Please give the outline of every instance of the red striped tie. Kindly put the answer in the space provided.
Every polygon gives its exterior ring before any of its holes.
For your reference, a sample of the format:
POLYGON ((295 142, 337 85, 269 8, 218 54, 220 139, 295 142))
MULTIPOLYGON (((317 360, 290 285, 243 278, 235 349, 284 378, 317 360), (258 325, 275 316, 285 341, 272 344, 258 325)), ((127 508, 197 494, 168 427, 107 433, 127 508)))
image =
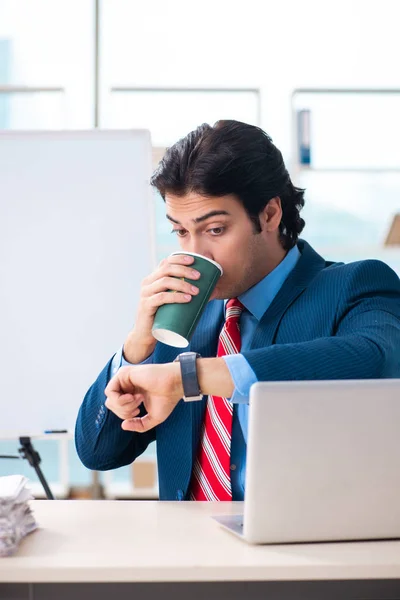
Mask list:
MULTIPOLYGON (((230 461, 233 406, 227 399, 215 396, 209 396, 207 403, 203 428, 199 450, 193 469, 191 491, 191 499, 201 501, 227 501, 232 500, 232 494, 230 474, 230 461)), ((239 320, 244 306, 236 299, 230 299, 226 305, 225 324, 220 334, 217 355, 219 357, 240 352, 241 342, 239 320)))

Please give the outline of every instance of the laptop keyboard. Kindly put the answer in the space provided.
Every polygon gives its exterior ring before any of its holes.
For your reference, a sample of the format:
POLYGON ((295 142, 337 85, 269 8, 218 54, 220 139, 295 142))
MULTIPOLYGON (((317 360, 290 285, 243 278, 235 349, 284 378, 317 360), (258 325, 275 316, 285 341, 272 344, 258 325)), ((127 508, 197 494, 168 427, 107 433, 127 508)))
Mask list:
POLYGON ((243 534, 243 515, 232 515, 229 520, 230 521, 227 520, 228 524, 231 528, 233 530, 240 534, 243 534))
POLYGON ((221 524, 230 529, 239 535, 243 535, 243 515, 239 514, 240 515, 227 515, 212 517, 221 524))

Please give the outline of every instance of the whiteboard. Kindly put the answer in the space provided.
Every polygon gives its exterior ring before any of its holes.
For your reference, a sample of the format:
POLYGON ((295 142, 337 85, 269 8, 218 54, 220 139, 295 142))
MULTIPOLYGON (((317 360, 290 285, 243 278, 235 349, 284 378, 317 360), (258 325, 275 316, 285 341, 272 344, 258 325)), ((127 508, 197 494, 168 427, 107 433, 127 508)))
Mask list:
POLYGON ((0 132, 0 399, 0 435, 39 433, 49 429, 66 429, 73 431, 78 410, 86 392, 108 360, 120 347, 134 322, 142 279, 154 268, 155 256, 153 233, 153 196, 149 182, 151 171, 151 144, 149 131, 95 131, 85 132, 0 132))

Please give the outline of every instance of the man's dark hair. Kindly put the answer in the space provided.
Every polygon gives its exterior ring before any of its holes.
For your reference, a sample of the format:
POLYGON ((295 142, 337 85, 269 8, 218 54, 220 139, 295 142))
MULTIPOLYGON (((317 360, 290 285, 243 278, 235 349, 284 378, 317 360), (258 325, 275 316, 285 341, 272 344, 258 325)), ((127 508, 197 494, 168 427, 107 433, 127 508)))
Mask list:
POLYGON ((213 125, 203 124, 180 140, 167 150, 151 179, 151 183, 160 193, 163 199, 167 193, 180 196, 193 192, 207 196, 219 197, 232 194, 240 200, 253 223, 256 233, 261 231, 259 214, 273 197, 280 196, 283 214, 279 228, 281 245, 288 250, 296 244, 305 223, 299 214, 304 204, 304 190, 294 186, 285 167, 281 152, 276 147, 269 136, 261 129, 255 126, 232 120, 220 120, 213 125))

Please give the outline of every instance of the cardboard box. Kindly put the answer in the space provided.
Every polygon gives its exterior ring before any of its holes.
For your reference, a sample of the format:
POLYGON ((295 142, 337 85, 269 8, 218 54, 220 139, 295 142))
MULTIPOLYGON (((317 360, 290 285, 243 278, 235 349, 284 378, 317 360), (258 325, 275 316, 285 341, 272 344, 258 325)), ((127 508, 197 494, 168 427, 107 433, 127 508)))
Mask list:
POLYGON ((148 488, 152 488, 156 485, 157 477, 156 460, 137 460, 132 465, 132 472, 133 484, 134 488, 139 489, 148 488))
POLYGON ((394 215, 392 223, 389 231, 385 241, 385 245, 400 245, 400 213, 394 215))

